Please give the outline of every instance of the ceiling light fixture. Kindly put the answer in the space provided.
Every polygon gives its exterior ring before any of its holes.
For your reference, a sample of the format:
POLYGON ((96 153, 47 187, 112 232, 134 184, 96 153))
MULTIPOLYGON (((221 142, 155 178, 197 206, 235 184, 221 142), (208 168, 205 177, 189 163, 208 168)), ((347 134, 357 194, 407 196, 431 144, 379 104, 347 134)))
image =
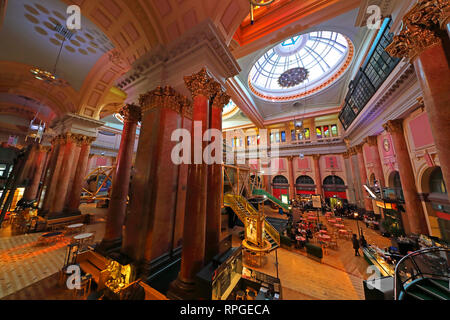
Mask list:
POLYGON ((254 23, 254 10, 260 8, 258 7, 267 6, 273 3, 276 0, 250 0, 250 7, 251 25, 255 24, 254 23))

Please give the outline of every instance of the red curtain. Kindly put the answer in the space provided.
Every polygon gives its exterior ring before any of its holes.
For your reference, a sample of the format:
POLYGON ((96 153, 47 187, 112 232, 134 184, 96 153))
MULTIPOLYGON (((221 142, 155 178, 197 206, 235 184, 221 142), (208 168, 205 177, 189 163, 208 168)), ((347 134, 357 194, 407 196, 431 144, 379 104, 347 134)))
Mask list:
POLYGON ((347 197, 346 192, 327 191, 324 192, 325 198, 332 198, 336 196, 337 197, 343 199, 347 199, 347 197))

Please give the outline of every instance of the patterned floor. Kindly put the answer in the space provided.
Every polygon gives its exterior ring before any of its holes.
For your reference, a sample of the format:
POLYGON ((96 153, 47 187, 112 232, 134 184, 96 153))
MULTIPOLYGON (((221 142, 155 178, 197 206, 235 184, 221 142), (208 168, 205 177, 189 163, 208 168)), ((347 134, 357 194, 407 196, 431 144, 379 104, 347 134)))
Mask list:
POLYGON ((30 234, 15 236, 7 238, 0 238, 0 299, 17 291, 29 286, 58 272, 63 265, 66 248, 69 240, 65 239, 57 243, 48 245, 39 245, 37 240, 42 233, 30 234))

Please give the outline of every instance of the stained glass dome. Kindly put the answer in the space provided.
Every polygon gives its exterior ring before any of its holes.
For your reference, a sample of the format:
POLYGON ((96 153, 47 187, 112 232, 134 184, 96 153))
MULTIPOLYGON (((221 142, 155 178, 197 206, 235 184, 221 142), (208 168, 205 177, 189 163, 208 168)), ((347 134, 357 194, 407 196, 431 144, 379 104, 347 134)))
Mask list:
POLYGON ((251 91, 261 98, 268 100, 292 100, 316 93, 326 88, 336 81, 347 69, 353 57, 354 49, 350 39, 340 33, 328 31, 318 31, 289 38, 269 50, 255 63, 250 72, 248 81, 251 91), (296 77, 295 70, 307 70, 307 77, 296 77), (292 79, 285 79, 290 73, 294 75, 292 79), (285 85, 286 81, 289 85, 285 85))

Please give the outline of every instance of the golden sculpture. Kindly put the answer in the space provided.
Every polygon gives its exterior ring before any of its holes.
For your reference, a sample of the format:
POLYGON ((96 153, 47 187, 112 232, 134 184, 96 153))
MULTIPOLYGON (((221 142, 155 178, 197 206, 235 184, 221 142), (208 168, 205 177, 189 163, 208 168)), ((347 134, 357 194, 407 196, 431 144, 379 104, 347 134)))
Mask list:
POLYGON ((117 261, 112 260, 109 264, 106 269, 109 273, 109 277, 105 284, 109 289, 115 293, 118 293, 132 283, 134 279, 134 275, 132 267, 130 264, 124 266, 120 265, 117 261))

